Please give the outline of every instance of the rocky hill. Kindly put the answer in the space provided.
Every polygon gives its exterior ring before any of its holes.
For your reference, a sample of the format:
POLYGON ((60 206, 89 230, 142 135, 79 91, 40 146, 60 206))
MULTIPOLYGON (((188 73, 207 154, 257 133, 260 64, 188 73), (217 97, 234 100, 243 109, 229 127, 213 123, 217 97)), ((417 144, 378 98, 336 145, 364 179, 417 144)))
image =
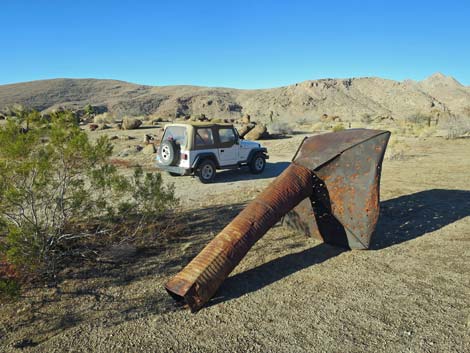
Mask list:
POLYGON ((454 78, 438 73, 420 82, 406 80, 402 82, 373 77, 342 79, 324 79, 307 81, 279 88, 251 90, 189 86, 148 86, 113 80, 83 79, 55 79, 5 85, 0 85, 0 111, 14 104, 19 104, 43 111, 47 111, 61 107, 79 109, 88 104, 98 107, 101 111, 110 111, 120 115, 152 115, 164 117, 172 117, 205 113, 209 117, 218 117, 222 118, 237 117, 246 113, 256 117, 260 120, 266 120, 271 115, 282 120, 314 119, 323 114, 336 115, 346 119, 358 119, 366 114, 388 116, 403 118, 417 113, 430 114, 469 114, 470 104, 470 87, 462 85, 454 78))

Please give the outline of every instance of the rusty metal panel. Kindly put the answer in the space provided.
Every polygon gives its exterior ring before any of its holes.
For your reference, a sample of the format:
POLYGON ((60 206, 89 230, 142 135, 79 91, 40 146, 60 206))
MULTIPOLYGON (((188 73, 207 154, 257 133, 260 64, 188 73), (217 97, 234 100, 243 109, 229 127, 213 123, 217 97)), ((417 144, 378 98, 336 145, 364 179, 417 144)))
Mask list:
POLYGON ((378 219, 379 211, 379 191, 382 160, 390 133, 385 131, 360 130, 358 134, 351 135, 350 129, 342 133, 316 136, 305 141, 295 162, 305 164, 314 169, 315 177, 314 190, 310 198, 303 201, 292 211, 287 214, 285 220, 288 225, 307 234, 332 244, 355 249, 367 249, 378 219), (332 158, 327 161, 321 156, 316 156, 318 151, 332 158), (344 140, 351 144, 350 148, 340 151, 346 146, 344 140), (331 146, 334 140, 338 141, 335 148, 331 146), (308 150, 314 147, 318 150, 308 150), (359 141, 362 138, 366 140, 359 141))

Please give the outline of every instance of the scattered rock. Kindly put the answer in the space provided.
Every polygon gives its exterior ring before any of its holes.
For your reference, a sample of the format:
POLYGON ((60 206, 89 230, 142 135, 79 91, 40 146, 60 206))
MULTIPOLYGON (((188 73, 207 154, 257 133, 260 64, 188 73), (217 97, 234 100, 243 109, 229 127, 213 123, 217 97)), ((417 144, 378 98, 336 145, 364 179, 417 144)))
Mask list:
POLYGON ((112 136, 108 139, 113 140, 119 139, 119 136, 115 135, 112 136))
POLYGON ((153 143, 155 139, 154 135, 148 134, 147 133, 144 137, 144 138, 143 142, 148 144, 149 143, 153 143))
POLYGON ((136 151, 139 152, 143 150, 143 146, 138 145, 136 146, 135 147, 136 151))
POLYGON ((94 131, 98 129, 99 127, 99 125, 97 124, 90 124, 89 127, 90 131, 94 131))
POLYGON ((211 120, 204 115, 206 114, 199 114, 199 116, 197 116, 197 120, 201 122, 208 121, 209 121, 211 120))
POLYGON ((106 124, 99 124, 98 128, 95 130, 103 130, 108 129, 111 127, 106 124))
POLYGON ((25 338, 17 342, 13 345, 14 348, 19 349, 23 349, 29 347, 34 347, 38 345, 38 343, 29 338, 25 338))
POLYGON ((125 117, 122 122, 122 129, 128 130, 135 129, 139 128, 142 124, 142 121, 138 119, 125 117))
POLYGON ((146 145, 142 150, 142 153, 148 155, 150 155, 156 153, 156 150, 154 144, 150 144, 146 145))

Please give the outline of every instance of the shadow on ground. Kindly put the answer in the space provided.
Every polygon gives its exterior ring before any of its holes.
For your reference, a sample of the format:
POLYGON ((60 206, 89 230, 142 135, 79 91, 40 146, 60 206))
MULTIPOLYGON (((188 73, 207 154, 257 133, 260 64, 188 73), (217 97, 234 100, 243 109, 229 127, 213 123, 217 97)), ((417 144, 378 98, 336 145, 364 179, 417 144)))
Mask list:
MULTIPOLYGON (((372 239, 371 249, 378 250, 408 241, 434 231, 470 215, 470 191, 454 190, 432 189, 398 197, 381 203, 381 213, 375 234, 372 239)), ((260 289, 296 272, 334 257, 347 250, 323 243, 297 253, 286 255, 239 274, 230 277, 225 281, 216 295, 209 305, 231 300, 260 289)))
POLYGON ((214 183, 223 183, 240 181, 249 180, 253 180, 266 179, 276 177, 284 171, 290 164, 290 162, 279 162, 271 163, 267 162, 264 172, 260 174, 251 174, 248 167, 244 167, 239 169, 231 170, 224 170, 217 173, 215 178, 214 183))
MULTIPOLYGON (((244 204, 238 203, 229 205, 219 205, 183 212, 179 215, 188 225, 184 232, 167 236, 156 235, 153 241, 122 258, 112 260, 89 262, 65 269, 60 274, 56 283, 47 288, 41 286, 26 293, 22 299, 22 304, 29 309, 17 316, 15 321, 8 330, 20 332, 21 339, 14 341, 12 347, 21 348, 34 347, 71 328, 85 322, 107 327, 117 325, 121 323, 181 309, 165 292, 164 285, 169 275, 173 275, 185 265, 232 219, 240 212, 244 204), (34 334, 27 329, 34 325, 35 329, 34 334)), ((0 326, 0 340, 7 334, 0 326)))

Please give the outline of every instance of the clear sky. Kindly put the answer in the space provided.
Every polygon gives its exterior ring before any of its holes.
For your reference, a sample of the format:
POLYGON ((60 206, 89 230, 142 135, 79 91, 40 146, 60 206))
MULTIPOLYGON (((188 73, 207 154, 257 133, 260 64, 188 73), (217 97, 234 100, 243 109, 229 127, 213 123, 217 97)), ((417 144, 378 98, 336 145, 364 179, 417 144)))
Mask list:
POLYGON ((425 1, 399 0, 377 1, 237 0, 206 1, 202 0, 151 1, 10 0, 0 0, 0 84, 60 77, 85 78, 110 78, 145 84, 160 85, 184 84, 244 88, 263 88, 280 86, 310 79, 337 77, 377 76, 399 80, 409 78, 420 80, 437 71, 453 76, 465 85, 470 85, 470 0, 425 1))

